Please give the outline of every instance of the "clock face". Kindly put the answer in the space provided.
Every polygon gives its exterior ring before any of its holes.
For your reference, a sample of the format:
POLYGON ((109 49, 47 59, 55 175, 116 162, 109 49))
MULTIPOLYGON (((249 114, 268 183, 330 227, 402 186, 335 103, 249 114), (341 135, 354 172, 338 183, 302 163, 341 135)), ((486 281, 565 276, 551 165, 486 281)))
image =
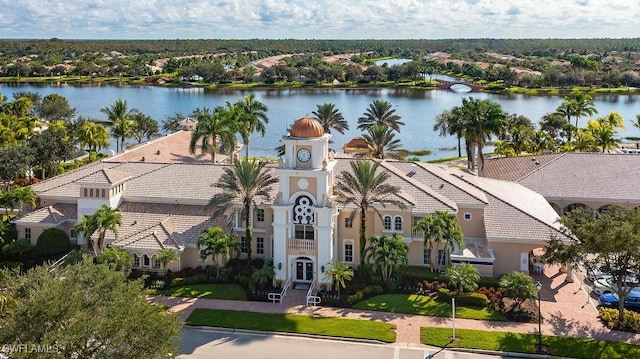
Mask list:
POLYGON ((306 162, 310 160, 311 154, 309 150, 305 148, 304 148, 297 150, 297 156, 298 160, 302 162, 306 162))

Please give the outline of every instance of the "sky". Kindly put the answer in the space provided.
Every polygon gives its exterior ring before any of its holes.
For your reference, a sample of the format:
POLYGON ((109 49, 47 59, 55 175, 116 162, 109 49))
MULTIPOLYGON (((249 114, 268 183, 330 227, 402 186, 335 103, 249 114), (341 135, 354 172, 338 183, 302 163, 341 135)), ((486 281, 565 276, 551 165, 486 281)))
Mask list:
POLYGON ((225 1, 181 0, 0 0, 0 39, 28 38, 47 39, 55 37, 63 39, 338 39, 438 39, 461 38, 640 38, 640 2, 636 0, 357 0, 229 0, 225 1))

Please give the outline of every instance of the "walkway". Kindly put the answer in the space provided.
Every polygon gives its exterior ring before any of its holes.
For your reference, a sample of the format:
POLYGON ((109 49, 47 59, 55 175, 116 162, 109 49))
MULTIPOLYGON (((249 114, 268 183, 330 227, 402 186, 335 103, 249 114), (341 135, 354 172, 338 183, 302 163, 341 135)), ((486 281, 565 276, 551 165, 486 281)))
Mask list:
MULTIPOLYGON (((594 303, 589 301, 588 286, 580 286, 579 281, 571 283, 565 282, 566 274, 559 272, 557 266, 548 266, 544 274, 533 275, 534 280, 539 280, 543 285, 541 297, 542 303, 541 308, 544 321, 542 328, 543 334, 561 336, 585 337, 599 339, 619 341, 640 344, 640 335, 624 332, 612 331, 603 326, 598 319, 594 303)), ((396 344, 420 344, 420 327, 452 327, 452 318, 435 317, 355 310, 342 308, 324 307, 307 307, 287 301, 282 304, 259 302, 167 297, 156 297, 157 302, 170 306, 172 310, 181 312, 181 319, 185 320, 195 308, 202 308, 249 311, 267 313, 284 313, 308 315, 323 317, 337 317, 388 322, 396 325, 396 344)), ((456 319, 456 328, 490 330, 525 333, 537 333, 538 323, 499 322, 463 319, 456 319)))

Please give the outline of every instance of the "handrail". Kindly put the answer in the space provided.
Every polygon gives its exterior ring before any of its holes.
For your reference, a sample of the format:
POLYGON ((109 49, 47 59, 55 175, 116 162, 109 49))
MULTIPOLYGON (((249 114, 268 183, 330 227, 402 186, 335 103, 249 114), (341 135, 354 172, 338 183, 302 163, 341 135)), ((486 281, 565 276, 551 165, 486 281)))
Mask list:
POLYGON ((286 295, 286 293, 288 289, 291 284, 292 279, 290 278, 289 278, 284 285, 280 292, 272 292, 268 294, 268 299, 272 301, 274 303, 279 302, 277 303, 282 303, 282 301, 286 295))
POLYGON ((321 298, 317 296, 312 295, 313 291, 317 288, 315 288, 316 283, 316 279, 314 279, 310 285, 309 289, 306 296, 306 306, 311 306, 309 305, 315 306, 321 302, 321 298))
POLYGON ((69 252, 62 257, 60 258, 50 265, 49 271, 51 272, 57 269, 65 260, 70 254, 72 252, 69 252))

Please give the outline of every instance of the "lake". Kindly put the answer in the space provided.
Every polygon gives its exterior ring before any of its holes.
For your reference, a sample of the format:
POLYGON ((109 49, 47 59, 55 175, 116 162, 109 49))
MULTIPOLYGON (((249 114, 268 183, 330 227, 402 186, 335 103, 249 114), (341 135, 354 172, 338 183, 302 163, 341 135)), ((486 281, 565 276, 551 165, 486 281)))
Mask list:
MULTIPOLYGON (((189 88, 185 89, 144 86, 90 85, 74 86, 62 84, 36 84, 22 85, 0 84, 0 92, 12 100, 14 92, 21 91, 39 92, 43 97, 54 92, 66 97, 80 115, 106 119, 105 115, 99 111, 101 107, 110 106, 116 99, 126 99, 130 108, 135 108, 161 122, 167 117, 179 112, 188 114, 197 107, 212 107, 239 100, 245 94, 254 93, 257 99, 267 106, 270 120, 265 137, 254 134, 251 139, 250 151, 253 156, 275 156, 274 149, 290 124, 299 118, 312 115, 317 105, 327 102, 335 104, 350 124, 350 130, 343 135, 333 133, 334 148, 340 152, 342 144, 361 133, 357 128, 357 120, 374 100, 389 100, 405 123, 400 136, 404 147, 409 150, 431 149, 432 154, 421 159, 430 159, 454 156, 458 153, 448 149, 456 146, 456 137, 440 137, 433 129, 435 116, 445 110, 460 105, 463 97, 470 97, 493 100, 500 103, 505 111, 526 116, 536 124, 544 114, 554 111, 562 101, 563 97, 553 97, 514 95, 499 95, 483 93, 458 93, 438 90, 430 91, 407 89, 288 89, 245 91, 241 90, 209 90, 189 88)), ((625 119, 627 129, 620 131, 620 137, 640 136, 640 130, 632 126, 631 122, 640 111, 640 95, 595 96, 595 104, 600 117, 617 110, 625 119)), ((582 118, 579 125, 583 126, 588 119, 582 118)))

